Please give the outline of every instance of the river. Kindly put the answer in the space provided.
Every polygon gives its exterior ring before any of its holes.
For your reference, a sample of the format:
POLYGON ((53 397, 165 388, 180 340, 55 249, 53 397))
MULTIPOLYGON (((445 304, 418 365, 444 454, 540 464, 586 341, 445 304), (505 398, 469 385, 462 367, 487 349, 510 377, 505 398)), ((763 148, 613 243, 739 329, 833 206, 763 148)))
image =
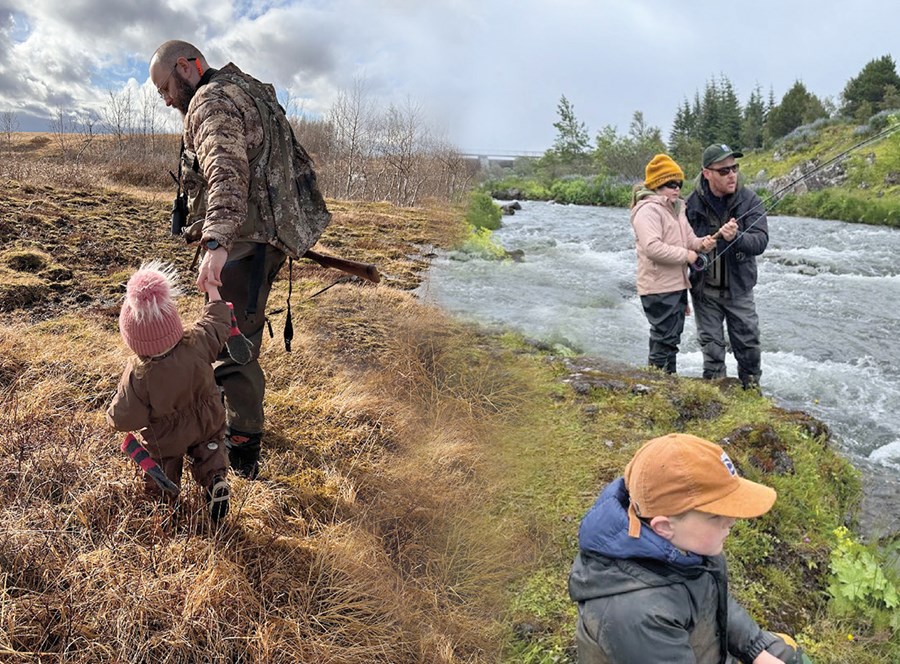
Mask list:
MULTIPOLYGON (((762 392, 785 408, 805 410, 828 424, 842 453, 868 474, 894 481, 900 475, 900 229, 807 218, 769 216, 769 248, 759 259, 759 282, 754 292, 760 319, 763 354, 762 392)), ((524 250, 524 262, 482 260, 451 253, 435 257, 419 296, 463 318, 486 324, 501 324, 527 336, 565 345, 580 353, 646 365, 648 329, 634 285, 637 258, 627 209, 556 205, 542 202, 523 202, 523 209, 503 219, 503 227, 493 235, 508 250, 524 250)), ((678 358, 679 375, 701 376, 702 359, 693 322, 689 317, 678 358)), ((736 363, 729 352, 728 375, 736 376, 736 363)))

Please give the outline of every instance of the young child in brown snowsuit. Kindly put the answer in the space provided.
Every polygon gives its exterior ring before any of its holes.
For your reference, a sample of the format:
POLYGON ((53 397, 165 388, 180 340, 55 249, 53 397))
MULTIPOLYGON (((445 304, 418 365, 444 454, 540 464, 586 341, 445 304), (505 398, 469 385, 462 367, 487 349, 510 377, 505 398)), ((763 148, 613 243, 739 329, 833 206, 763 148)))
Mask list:
MULTIPOLYGON (((210 518, 216 523, 226 515, 229 507, 230 488, 226 478, 228 463, 224 442, 225 430, 225 413, 219 389, 215 381, 212 365, 222 350, 231 331, 231 312, 214 285, 206 286, 208 300, 201 319, 185 331, 173 299, 180 293, 175 284, 176 275, 171 267, 153 262, 141 267, 129 280, 119 320, 120 332, 126 344, 135 354, 129 361, 120 380, 115 397, 107 411, 107 420, 119 431, 141 431, 145 448, 171 481, 180 486, 184 455, 191 458, 191 471, 197 483, 205 489, 210 518)), ((159 495, 159 488, 145 475, 148 493, 159 495)))

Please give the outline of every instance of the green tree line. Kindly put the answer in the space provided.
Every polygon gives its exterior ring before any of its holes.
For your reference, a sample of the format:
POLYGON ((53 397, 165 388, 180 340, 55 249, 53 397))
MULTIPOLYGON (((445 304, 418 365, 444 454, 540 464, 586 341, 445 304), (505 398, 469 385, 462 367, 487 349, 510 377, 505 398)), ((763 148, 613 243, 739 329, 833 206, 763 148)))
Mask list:
POLYGON ((657 153, 668 152, 681 164, 689 178, 697 174, 699 156, 706 144, 721 142, 749 151, 769 148, 798 128, 825 118, 862 123, 878 112, 900 108, 900 80, 894 59, 888 54, 867 63, 858 74, 847 82, 840 96, 840 105, 814 95, 799 78, 778 101, 772 89, 766 95, 758 82, 743 105, 731 80, 724 74, 712 78, 689 99, 687 95, 676 108, 669 136, 665 140, 659 127, 648 125, 641 110, 634 111, 627 133, 621 134, 614 125, 605 125, 591 137, 590 129, 577 117, 573 103, 563 93, 557 107, 556 136, 553 144, 540 159, 519 165, 516 178, 506 178, 496 186, 516 187, 528 198, 552 198, 560 202, 619 206, 627 202, 629 185, 643 178, 645 164, 657 153))

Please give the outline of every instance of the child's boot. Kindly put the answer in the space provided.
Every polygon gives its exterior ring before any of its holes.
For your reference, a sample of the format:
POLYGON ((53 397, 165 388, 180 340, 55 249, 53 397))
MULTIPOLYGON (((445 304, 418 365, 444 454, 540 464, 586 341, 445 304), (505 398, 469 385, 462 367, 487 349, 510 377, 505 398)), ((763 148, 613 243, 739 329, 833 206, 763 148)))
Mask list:
POLYGON ((226 479, 220 475, 216 475, 207 491, 206 496, 210 517, 214 523, 218 524, 227 514, 229 509, 230 495, 230 487, 226 479))

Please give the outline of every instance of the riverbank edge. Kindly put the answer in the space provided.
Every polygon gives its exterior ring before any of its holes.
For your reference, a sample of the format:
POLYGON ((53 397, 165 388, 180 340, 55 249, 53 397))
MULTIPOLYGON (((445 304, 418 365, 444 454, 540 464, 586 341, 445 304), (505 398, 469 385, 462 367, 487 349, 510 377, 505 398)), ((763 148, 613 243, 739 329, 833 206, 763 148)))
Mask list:
POLYGON ((811 652, 821 653, 817 661, 876 662, 898 655, 883 627, 860 616, 838 619, 827 611, 831 557, 837 544, 837 529, 855 523, 862 496, 860 472, 833 446, 828 426, 807 413, 782 409, 769 398, 742 390, 735 379, 709 383, 696 378, 671 378, 655 372, 594 357, 576 356, 538 340, 528 340, 501 327, 491 328, 490 337, 532 364, 530 412, 519 425, 518 432, 500 436, 493 461, 513 485, 529 488, 512 491, 494 507, 508 519, 514 513, 525 531, 536 534, 528 544, 539 564, 511 587, 510 641, 504 662, 561 661, 572 657, 571 634, 576 615, 564 592, 569 567, 577 549, 575 538, 579 521, 603 485, 619 474, 632 453, 644 440, 676 430, 703 436, 726 447, 746 477, 777 487, 780 497, 771 515, 737 526, 727 547, 734 594, 766 628, 798 634, 811 652), (546 443, 523 446, 524 436, 546 443), (865 641, 871 645, 867 652, 858 646, 865 641), (838 653, 830 660, 824 653, 838 653))
MULTIPOLYGON (((846 190, 833 188, 802 194, 786 194, 766 212, 771 215, 817 218, 900 228, 900 201, 893 197, 873 198, 855 194, 846 190)), ((597 185, 592 177, 574 176, 565 180, 555 180, 546 185, 537 180, 513 178, 483 183, 483 187, 496 201, 530 200, 601 207, 616 207, 627 208, 630 203, 631 186, 622 184, 611 183, 601 177, 597 185)), ((769 192, 762 188, 744 184, 751 187, 765 200, 769 192)), ((691 191, 688 185, 683 192, 685 198, 691 191)))

